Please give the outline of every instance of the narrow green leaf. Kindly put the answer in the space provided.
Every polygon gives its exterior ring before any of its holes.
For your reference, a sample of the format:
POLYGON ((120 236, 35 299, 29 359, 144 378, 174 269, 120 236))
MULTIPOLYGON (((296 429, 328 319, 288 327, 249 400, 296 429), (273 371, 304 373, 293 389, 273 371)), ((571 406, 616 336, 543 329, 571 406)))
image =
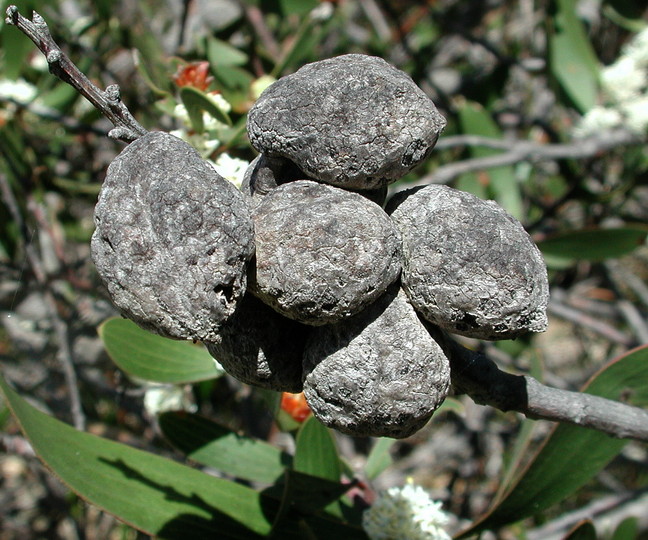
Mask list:
POLYGON ((153 334, 142 329, 128 319, 112 318, 103 323, 99 328, 99 334, 109 355, 116 365, 130 376, 148 381, 177 384, 194 382, 211 379, 221 376, 223 372, 203 346, 184 341, 176 341, 153 334))
MULTIPOLYGON (((469 528, 461 533, 457 538, 463 538, 487 529, 496 529, 542 511, 559 502, 580 488, 610 462, 628 441, 615 439, 595 430, 572 425, 562 424, 553 429, 551 433, 524 471, 503 498, 469 528)), ((648 346, 642 346, 612 361, 592 378, 582 391, 614 400, 623 400, 635 406, 648 406, 648 346)))
POLYGON ((146 61, 142 60, 142 54, 139 50, 135 49, 133 51, 133 58, 135 66, 140 76, 148 88, 153 92, 159 96, 165 96, 169 95, 169 89, 165 84, 164 87, 158 85, 156 79, 160 80, 160 77, 158 73, 154 73, 150 65, 146 61))
POLYGON ((597 540, 596 530, 592 522, 588 520, 585 520, 576 525, 567 535, 564 540, 597 540))
POLYGON ((286 490, 284 493, 284 499, 289 501, 292 506, 301 512, 308 514, 314 513, 325 508, 328 505, 337 500, 352 487, 352 484, 343 484, 315 476, 288 469, 286 476, 286 490))
POLYGON ((180 412, 170 412, 159 415, 159 425, 164 435, 170 443, 188 456, 192 460, 241 479, 264 483, 272 483, 283 477, 285 469, 291 465, 291 456, 275 447, 262 441, 242 436, 224 427, 198 415, 180 412))
POLYGON ((286 16, 293 15, 305 15, 313 9, 318 6, 319 2, 318 0, 279 0, 283 14, 286 16))
POLYGON ((611 540, 637 540, 639 533, 639 526, 637 517, 628 517, 619 524, 615 530, 612 536, 611 540))
POLYGON ((242 66, 246 64, 248 60, 248 55, 242 51, 223 41, 215 38, 209 38, 207 41, 207 57, 211 65, 228 66, 242 66))
POLYGON ((576 260, 599 261, 607 259, 620 257, 629 253, 638 247, 644 244, 648 233, 648 227, 637 225, 611 229, 591 229, 575 231, 559 234, 541 241, 537 244, 547 259, 547 263, 555 265, 568 264, 576 260))
POLYGON ((182 539, 197 538, 257 538, 268 533, 271 527, 269 518, 277 509, 270 499, 264 499, 255 491, 239 484, 216 478, 170 460, 77 430, 37 410, 25 401, 0 378, 0 388, 36 453, 56 475, 81 497, 130 525, 148 534, 163 538, 182 539))
POLYGON ((311 415, 302 425, 296 437, 296 448, 293 463, 293 467, 296 471, 308 474, 336 482, 340 479, 342 467, 333 436, 329 430, 315 418, 311 415))
MULTIPOLYGON (((523 204, 520 190, 513 166, 495 167, 480 173, 469 173, 461 177, 458 185, 459 189, 464 189, 481 198, 492 198, 517 219, 523 219, 523 204)), ((466 134, 479 135, 494 138, 502 138, 502 133, 488 112, 480 104, 467 102, 459 110, 459 119, 462 132, 466 134)), ((476 158, 497 155, 499 151, 487 148, 475 147, 470 150, 471 157, 476 158)))
POLYGON ((375 442, 368 456, 364 469, 367 479, 372 480, 389 467, 393 462, 390 452, 391 448, 396 441, 395 439, 387 438, 378 438, 375 442))
POLYGON ((213 101, 203 92, 193 87, 185 86, 180 89, 180 97, 187 110, 193 128, 201 134, 204 130, 204 124, 202 115, 203 111, 207 113, 220 122, 228 126, 232 126, 232 122, 228 115, 219 109, 213 101))
POLYGON ((599 64, 582 22, 576 15, 575 0, 554 0, 558 11, 554 19, 554 31, 549 36, 550 70, 565 92, 583 114, 596 105, 598 88, 599 72, 599 64))

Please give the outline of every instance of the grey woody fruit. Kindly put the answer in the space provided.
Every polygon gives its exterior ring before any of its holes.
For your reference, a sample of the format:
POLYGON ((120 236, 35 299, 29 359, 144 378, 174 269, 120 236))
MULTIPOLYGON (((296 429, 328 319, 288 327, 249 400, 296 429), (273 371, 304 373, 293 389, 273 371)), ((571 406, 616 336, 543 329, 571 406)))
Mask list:
POLYGON ((310 178, 349 189, 370 190, 381 188, 403 176, 428 156, 446 123, 432 102, 408 75, 379 58, 357 54, 350 54, 305 65, 295 73, 281 78, 265 90, 249 112, 247 126, 250 141, 258 151, 272 157, 277 156, 291 160, 310 178))
POLYGON ((398 197, 387 204, 387 210, 401 231, 403 242, 403 261, 402 284, 412 304, 426 319, 450 332, 480 339, 492 340, 513 338, 527 332, 540 332, 545 330, 547 325, 546 309, 549 296, 547 272, 543 257, 521 224, 493 201, 485 201, 473 195, 444 186, 432 185, 398 197))
POLYGON ((99 274, 104 282, 113 301, 123 314, 144 328, 171 338, 198 340, 214 339, 221 324, 232 315, 246 288, 246 267, 254 251, 253 224, 242 194, 230 183, 225 180, 189 145, 176 137, 160 132, 151 132, 134 141, 121 152, 110 165, 95 210, 96 229, 91 240, 92 255, 99 274))
POLYGON ((234 315, 222 326, 216 339, 205 344, 210 353, 230 375, 247 384, 282 392, 298 393, 302 391, 302 360, 305 342, 312 327, 306 326, 284 317, 251 295, 247 294, 240 303, 234 315))
POLYGON ((401 438, 409 436, 423 427, 445 398, 449 389, 450 375, 449 362, 440 346, 430 335, 401 290, 395 285, 377 301, 359 314, 339 323, 316 328, 308 339, 304 356, 304 394, 314 415, 327 426, 351 435, 401 438))
POLYGON ((271 190, 284 183, 300 179, 306 179, 306 177, 293 163, 286 159, 277 157, 273 158, 260 154, 252 161, 246 170, 241 186, 241 190, 248 198, 252 206, 256 206, 271 190))
POLYGON ((300 180, 282 185, 271 191, 253 211, 256 236, 256 270, 249 282, 252 292, 283 315, 306 324, 319 325, 331 323, 357 313, 376 299, 398 278, 400 271, 400 238, 397 229, 382 209, 362 196, 327 185, 305 180, 300 180))

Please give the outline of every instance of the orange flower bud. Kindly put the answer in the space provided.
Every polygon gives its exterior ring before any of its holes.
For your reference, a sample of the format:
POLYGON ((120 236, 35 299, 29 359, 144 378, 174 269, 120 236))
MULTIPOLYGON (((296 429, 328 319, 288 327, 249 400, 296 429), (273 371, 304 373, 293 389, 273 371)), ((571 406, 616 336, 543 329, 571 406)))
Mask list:
POLYGON ((311 413, 311 411, 307 403, 303 393, 293 394, 294 393, 283 392, 281 402, 281 409, 288 413, 294 420, 301 423, 306 420, 311 413))
POLYGON ((177 73, 172 77, 178 87, 190 86, 196 88, 202 91, 206 90, 213 80, 213 77, 208 76, 209 70, 209 62, 205 61, 193 62, 179 67, 177 73))

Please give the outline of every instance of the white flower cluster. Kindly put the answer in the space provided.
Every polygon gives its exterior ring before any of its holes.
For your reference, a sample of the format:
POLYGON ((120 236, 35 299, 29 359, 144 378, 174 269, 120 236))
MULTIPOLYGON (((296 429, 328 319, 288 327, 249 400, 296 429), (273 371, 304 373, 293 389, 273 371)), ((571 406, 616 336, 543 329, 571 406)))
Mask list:
MULTIPOLYGON (((205 111, 202 118, 204 127, 203 133, 197 133, 190 129, 191 123, 186 107, 182 104, 177 104, 172 115, 184 124, 182 128, 169 132, 173 135, 191 144, 216 170, 220 175, 240 188, 243 176, 250 162, 224 154, 219 155, 215 162, 208 158, 221 144, 220 138, 225 130, 230 129, 227 125, 205 111)), ((215 106, 224 114, 228 114, 231 110, 231 105, 224 99, 220 93, 211 93, 206 94, 215 106)))
POLYGON ((588 111, 574 130, 574 134, 578 137, 584 137, 595 134, 602 130, 623 126, 640 135, 644 135, 648 129, 648 27, 637 34, 633 38, 624 48, 620 57, 612 64, 602 69, 601 74, 601 82, 607 105, 595 107, 588 111))
POLYGON ((410 482, 403 487, 395 487, 379 494, 377 499, 371 507, 363 513, 363 527, 365 531, 372 540, 450 540, 450 536, 443 528, 449 524, 450 518, 441 508, 441 503, 432 500, 427 492, 420 486, 415 486, 410 482))
POLYGON ((175 385, 147 385, 144 397, 144 407, 148 414, 152 416, 168 411, 175 411, 182 410, 192 412, 196 412, 196 405, 194 404, 190 394, 182 387, 175 385))

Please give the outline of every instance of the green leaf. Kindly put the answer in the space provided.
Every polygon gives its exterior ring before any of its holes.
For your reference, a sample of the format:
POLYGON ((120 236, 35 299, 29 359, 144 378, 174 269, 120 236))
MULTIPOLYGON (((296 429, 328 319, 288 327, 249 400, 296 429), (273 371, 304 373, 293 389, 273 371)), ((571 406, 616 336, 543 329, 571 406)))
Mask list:
POLYGON ((292 14, 299 15, 305 15, 313 9, 319 5, 319 0, 279 0, 282 12, 286 17, 292 14))
POLYGON ((389 467, 393 462, 390 452, 391 448, 396 441, 395 439, 387 438, 378 438, 375 442, 368 456, 364 469, 367 479, 372 480, 389 467))
POLYGON ((158 84, 163 82, 161 73, 153 68, 149 63, 142 59, 143 54, 139 50, 135 49, 133 51, 133 58, 135 66, 140 76, 148 88, 154 93, 160 96, 165 96, 169 95, 170 86, 167 80, 163 84, 158 84))
POLYGON ((264 483, 272 483, 283 477, 285 468, 290 466, 292 459, 290 455, 262 441, 242 436, 224 427, 198 415, 180 412, 162 413, 158 419, 161 430, 170 443, 183 452, 192 460, 241 479, 264 483))
MULTIPOLYGON (((0 41, 2 44, 2 55, 3 73, 2 77, 10 80, 14 80, 20 77, 28 64, 28 56, 34 49, 34 45, 30 39, 14 26, 6 24, 0 29, 0 41)), ((32 7, 26 11, 18 4, 22 14, 31 13, 32 7)), ((3 9, 2 17, 4 20, 5 12, 3 9)))
POLYGON ((163 538, 185 539, 194 538, 257 538, 268 533, 271 527, 268 515, 273 515, 277 506, 268 499, 264 499, 254 490, 233 482, 216 478, 170 460, 77 430, 37 410, 25 401, 0 378, 0 388, 36 453, 55 474, 82 498, 147 534, 163 538))
POLYGON ((558 11, 554 19, 554 32, 549 34, 550 68, 551 72, 565 92, 583 114, 596 105, 598 92, 599 64, 582 22, 576 15, 575 0, 554 0, 558 11))
MULTIPOLYGON (((476 173, 469 173, 464 175, 459 179, 457 187, 470 192, 481 198, 494 198, 505 210, 518 219, 522 219, 524 213, 522 199, 518 183, 512 166, 503 166, 476 173)), ((462 132, 466 134, 478 135, 497 139, 503 137, 501 132, 489 113, 478 103, 466 102, 459 110, 459 119, 462 132)), ((475 147, 470 150, 471 157, 476 158, 485 157, 497 154, 501 151, 479 147, 475 147)))
POLYGON ((465 416, 465 407, 463 403, 457 399, 451 397, 447 397, 434 413, 432 419, 444 413, 452 412, 458 416, 465 416))
POLYGON ((248 61, 248 55, 242 51, 221 40, 214 38, 209 38, 207 41, 207 57, 211 65, 226 66, 240 66, 245 65, 248 61))
POLYGON ((228 126, 232 126, 232 122, 228 115, 222 111, 216 105, 205 93, 193 87, 185 86, 180 89, 180 97, 187 110, 189 116, 193 127, 197 132, 202 133, 204 129, 203 119, 202 115, 203 111, 207 113, 220 122, 228 126))
POLYGON ((595 528, 592 522, 588 520, 585 520, 576 525, 568 534, 565 538, 565 540, 597 540, 597 536, 595 528))
MULTIPOLYGON (((463 538, 487 529, 496 529, 538 513, 559 502, 580 488, 609 463, 620 451, 628 441, 615 439, 605 434, 595 430, 573 425, 562 424, 554 428, 534 457, 502 499, 468 529, 461 533, 457 538, 463 538)), ((591 379, 582 391, 609 399, 626 401, 635 406, 648 406, 648 346, 642 346, 612 361, 591 379)))
POLYGON ((349 483, 345 484, 306 474, 288 468, 286 472, 283 501, 287 503, 301 512, 308 514, 317 512, 337 500, 354 485, 349 483))
POLYGON ((648 233, 648 228, 644 226, 628 226, 614 229, 589 229, 559 234, 537 243, 538 246, 545 256, 547 264, 553 266, 570 264, 577 260, 599 261, 611 258, 618 258, 631 252, 638 247, 644 244, 648 233))
POLYGON ((223 374, 222 370, 203 346, 184 341, 176 341, 153 334, 142 329, 128 319, 112 318, 103 323, 99 328, 99 334, 109 355, 116 365, 130 376, 148 381, 179 384, 196 382, 215 378, 223 374))
POLYGON ((615 530, 612 536, 611 540, 637 540, 639 533, 639 529, 638 518, 634 517, 628 517, 619 524, 615 530))
POLYGON ((335 443, 330 431, 314 417, 310 416, 302 425, 297 434, 295 455, 293 462, 293 467, 296 471, 308 474, 336 482, 340 479, 342 467, 335 443))

